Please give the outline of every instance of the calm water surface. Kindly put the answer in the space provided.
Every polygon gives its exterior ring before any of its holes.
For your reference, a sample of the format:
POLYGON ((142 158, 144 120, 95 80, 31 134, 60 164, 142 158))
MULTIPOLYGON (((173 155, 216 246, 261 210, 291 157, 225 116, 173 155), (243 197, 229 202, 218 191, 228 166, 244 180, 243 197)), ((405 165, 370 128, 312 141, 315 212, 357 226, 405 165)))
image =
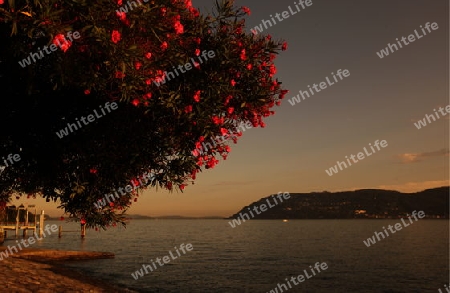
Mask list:
MULTIPOLYGON (((116 259, 73 262, 68 265, 102 279, 141 292, 221 292, 225 293, 268 292, 292 276, 297 276, 315 262, 327 262, 328 269, 284 292, 383 292, 387 293, 406 292, 436 292, 449 282, 449 222, 445 220, 420 220, 370 247, 366 247, 363 242, 376 231, 381 231, 383 226, 393 225, 400 220, 295 220, 284 223, 280 220, 259 220, 249 221, 232 229, 226 220, 134 220, 125 229, 120 227, 98 232, 89 229, 86 240, 81 240, 78 233, 67 233, 59 240, 56 232, 34 247, 80 250, 106 251, 115 253, 116 259), (182 243, 192 243, 194 250, 136 280, 130 275, 153 259, 164 256, 182 243)), ((78 228, 75 224, 49 221, 48 224, 62 225, 66 231, 78 228)), ((12 239, 4 244, 14 244, 12 239)))

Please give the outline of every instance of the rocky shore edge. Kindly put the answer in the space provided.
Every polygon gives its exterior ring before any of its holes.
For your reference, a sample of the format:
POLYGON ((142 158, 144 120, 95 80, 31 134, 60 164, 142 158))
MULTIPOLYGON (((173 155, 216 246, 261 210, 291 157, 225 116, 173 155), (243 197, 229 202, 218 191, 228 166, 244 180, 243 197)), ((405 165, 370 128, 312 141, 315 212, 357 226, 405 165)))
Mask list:
MULTIPOLYGON (((0 291, 11 292, 49 293, 58 292, 64 293, 69 292, 78 293, 93 292, 135 293, 137 292, 112 284, 108 284, 106 281, 95 279, 63 265, 68 261, 101 259, 114 258, 114 254, 107 252, 83 251, 71 251, 48 249, 23 249, 23 250, 0 261, 0 267, 2 267, 2 272, 0 276, 0 291)), ((0 247, 0 251, 4 251, 6 247, 0 247)))

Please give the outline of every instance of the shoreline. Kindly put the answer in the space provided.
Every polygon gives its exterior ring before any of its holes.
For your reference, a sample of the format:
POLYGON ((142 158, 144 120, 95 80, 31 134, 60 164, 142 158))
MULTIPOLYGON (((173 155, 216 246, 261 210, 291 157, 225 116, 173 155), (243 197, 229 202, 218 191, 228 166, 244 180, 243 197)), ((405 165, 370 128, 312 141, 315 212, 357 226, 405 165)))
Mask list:
MULTIPOLYGON (((40 292, 44 293, 51 292, 93 292, 136 293, 136 291, 122 287, 118 284, 111 284, 104 280, 92 277, 72 268, 65 266, 65 263, 69 261, 114 258, 114 254, 106 252, 82 251, 70 251, 50 249, 23 249, 23 250, 0 261, 0 263, 4 269, 2 274, 0 274, 0 283, 5 285, 1 289, 10 292, 40 292)), ((0 252, 7 248, 0 245, 0 252)))

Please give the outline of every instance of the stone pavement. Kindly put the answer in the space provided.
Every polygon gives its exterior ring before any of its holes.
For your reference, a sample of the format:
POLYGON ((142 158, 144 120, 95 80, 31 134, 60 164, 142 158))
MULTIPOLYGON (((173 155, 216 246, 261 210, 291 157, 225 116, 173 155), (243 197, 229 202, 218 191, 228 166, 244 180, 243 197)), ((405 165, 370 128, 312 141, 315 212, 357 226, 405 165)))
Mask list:
MULTIPOLYGON (((103 292, 132 293, 132 290, 118 288, 103 281, 94 279, 79 273, 55 262, 56 261, 62 262, 75 259, 82 259, 109 258, 114 256, 109 253, 86 252, 34 249, 25 249, 20 252, 0 261, 0 292, 23 293, 54 293, 103 292)), ((4 251, 5 247, 0 247, 0 251, 4 251)))

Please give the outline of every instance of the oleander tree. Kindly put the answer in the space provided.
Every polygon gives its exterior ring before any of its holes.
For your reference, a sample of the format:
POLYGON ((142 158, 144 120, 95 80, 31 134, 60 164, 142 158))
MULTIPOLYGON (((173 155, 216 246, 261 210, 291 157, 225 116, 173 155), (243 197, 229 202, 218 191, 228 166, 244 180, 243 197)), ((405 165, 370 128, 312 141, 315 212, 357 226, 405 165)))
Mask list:
POLYGON ((43 197, 48 201, 58 201, 61 208, 73 219, 95 228, 123 223, 125 212, 145 188, 164 189, 181 191, 195 180, 198 173, 205 169, 211 169, 228 155, 242 133, 230 131, 242 123, 250 122, 255 127, 265 127, 264 118, 274 114, 273 107, 280 104, 287 91, 282 89, 276 77, 275 57, 288 46, 281 40, 274 41, 270 36, 255 35, 245 30, 245 16, 251 13, 247 7, 236 7, 231 0, 218 1, 214 10, 204 15, 194 8, 190 0, 175 0, 135 1, 133 7, 121 0, 0 0, 0 86, 2 91, 0 113, 2 157, 12 153, 20 154, 21 160, 1 170, 0 177, 0 198, 4 201, 12 196, 43 197), (156 178, 123 195, 101 209, 93 205, 106 194, 138 180, 146 172, 153 172, 156 178), (58 131, 99 109, 109 103, 117 103, 117 109, 83 126, 63 137, 56 135, 58 131), (229 139, 200 154, 194 152, 202 142, 216 136, 226 134, 229 139), (167 72, 190 62, 194 67, 169 80, 167 72), (214 57, 200 63, 190 61, 204 52, 214 51, 214 57), (33 52, 41 55, 30 59, 28 64, 22 63, 33 52))

